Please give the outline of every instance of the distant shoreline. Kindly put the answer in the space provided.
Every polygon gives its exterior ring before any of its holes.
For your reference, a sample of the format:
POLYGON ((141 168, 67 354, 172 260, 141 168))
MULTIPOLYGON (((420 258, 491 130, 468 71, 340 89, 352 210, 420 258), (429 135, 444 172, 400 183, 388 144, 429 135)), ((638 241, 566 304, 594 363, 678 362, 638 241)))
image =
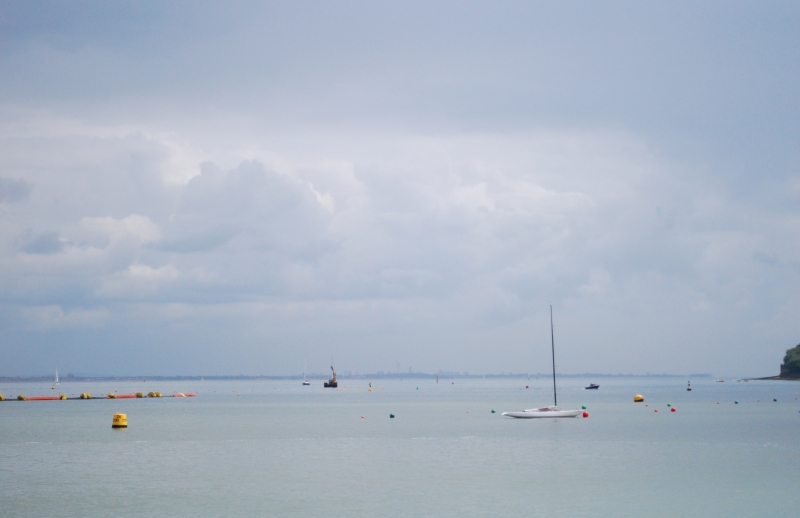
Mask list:
POLYGON ((773 380, 794 381, 800 381, 800 377, 790 378, 792 377, 782 377, 779 375, 775 376, 756 378, 745 378, 743 379, 747 381, 764 380, 773 380))
MULTIPOLYGON (((270 381, 283 380, 303 380, 303 375, 265 376, 247 376, 243 375, 233 376, 218 375, 176 376, 84 376, 68 375, 59 380, 62 383, 96 381, 140 381, 144 380, 157 381, 211 381, 260 380, 270 381)), ((498 374, 472 374, 464 373, 444 372, 439 374, 419 373, 379 373, 343 375, 339 373, 339 380, 350 379, 437 379, 508 379, 551 379, 552 373, 538 373, 534 374, 520 373, 498 374)), ((689 379, 712 378, 712 374, 609 374, 585 373, 583 374, 558 374, 558 378, 594 378, 598 379, 619 378, 685 378, 689 379)), ((0 376, 0 382, 53 382, 53 375, 45 376, 0 376)), ((308 379, 327 379, 330 374, 308 374, 308 379)), ((752 379, 768 379, 766 378, 748 378, 752 379)))

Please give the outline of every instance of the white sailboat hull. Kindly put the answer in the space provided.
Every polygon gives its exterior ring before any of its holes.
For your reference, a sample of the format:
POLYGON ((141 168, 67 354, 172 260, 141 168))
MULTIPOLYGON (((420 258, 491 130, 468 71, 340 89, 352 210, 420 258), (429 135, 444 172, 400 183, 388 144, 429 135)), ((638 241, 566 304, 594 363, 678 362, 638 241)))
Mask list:
POLYGON ((545 408, 533 409, 529 409, 522 411, 503 412, 502 414, 504 416, 527 419, 534 418, 559 418, 576 417, 582 414, 582 410, 562 410, 556 407, 543 407, 545 408))

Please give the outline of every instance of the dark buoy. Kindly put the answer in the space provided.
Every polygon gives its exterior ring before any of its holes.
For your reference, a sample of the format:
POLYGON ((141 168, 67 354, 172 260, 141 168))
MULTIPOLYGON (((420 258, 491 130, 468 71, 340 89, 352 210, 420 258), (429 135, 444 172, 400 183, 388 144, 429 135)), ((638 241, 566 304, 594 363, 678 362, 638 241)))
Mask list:
POLYGON ((395 418, 395 414, 390 414, 389 418, 390 417, 391 418, 395 418))
POLYGON ((773 399, 774 402, 777 402, 777 399, 773 399))
POLYGON ((528 389, 529 389, 529 387, 527 384, 525 388, 528 389))
POLYGON ((738 401, 734 401, 736 402, 734 403, 738 405, 740 403, 738 401))

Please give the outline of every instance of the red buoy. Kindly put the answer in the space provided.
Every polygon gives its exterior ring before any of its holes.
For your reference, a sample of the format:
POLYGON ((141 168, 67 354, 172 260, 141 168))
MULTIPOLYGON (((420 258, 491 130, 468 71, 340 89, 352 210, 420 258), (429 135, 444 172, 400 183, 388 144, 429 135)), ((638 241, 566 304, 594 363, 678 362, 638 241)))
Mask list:
POLYGON ((584 418, 588 418, 589 417, 589 413, 586 411, 584 411, 583 414, 582 414, 584 418))
POLYGON ((658 409, 655 409, 655 412, 658 412, 658 409))
POLYGON ((528 389, 529 389, 529 387, 527 384, 525 388, 528 389))
POLYGON ((672 407, 671 410, 671 412, 676 412, 676 408, 674 407, 672 407))

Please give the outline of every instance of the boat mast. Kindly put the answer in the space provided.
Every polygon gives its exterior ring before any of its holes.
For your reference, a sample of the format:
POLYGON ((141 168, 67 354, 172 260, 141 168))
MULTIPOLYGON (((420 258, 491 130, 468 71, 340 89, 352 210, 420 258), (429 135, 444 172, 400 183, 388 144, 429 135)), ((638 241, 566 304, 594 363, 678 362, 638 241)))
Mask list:
POLYGON ((554 348, 554 341, 553 324, 552 309, 552 305, 550 305, 551 321, 551 346, 552 360, 553 374, 554 396, 554 406, 557 406, 556 377, 555 371, 554 348))

